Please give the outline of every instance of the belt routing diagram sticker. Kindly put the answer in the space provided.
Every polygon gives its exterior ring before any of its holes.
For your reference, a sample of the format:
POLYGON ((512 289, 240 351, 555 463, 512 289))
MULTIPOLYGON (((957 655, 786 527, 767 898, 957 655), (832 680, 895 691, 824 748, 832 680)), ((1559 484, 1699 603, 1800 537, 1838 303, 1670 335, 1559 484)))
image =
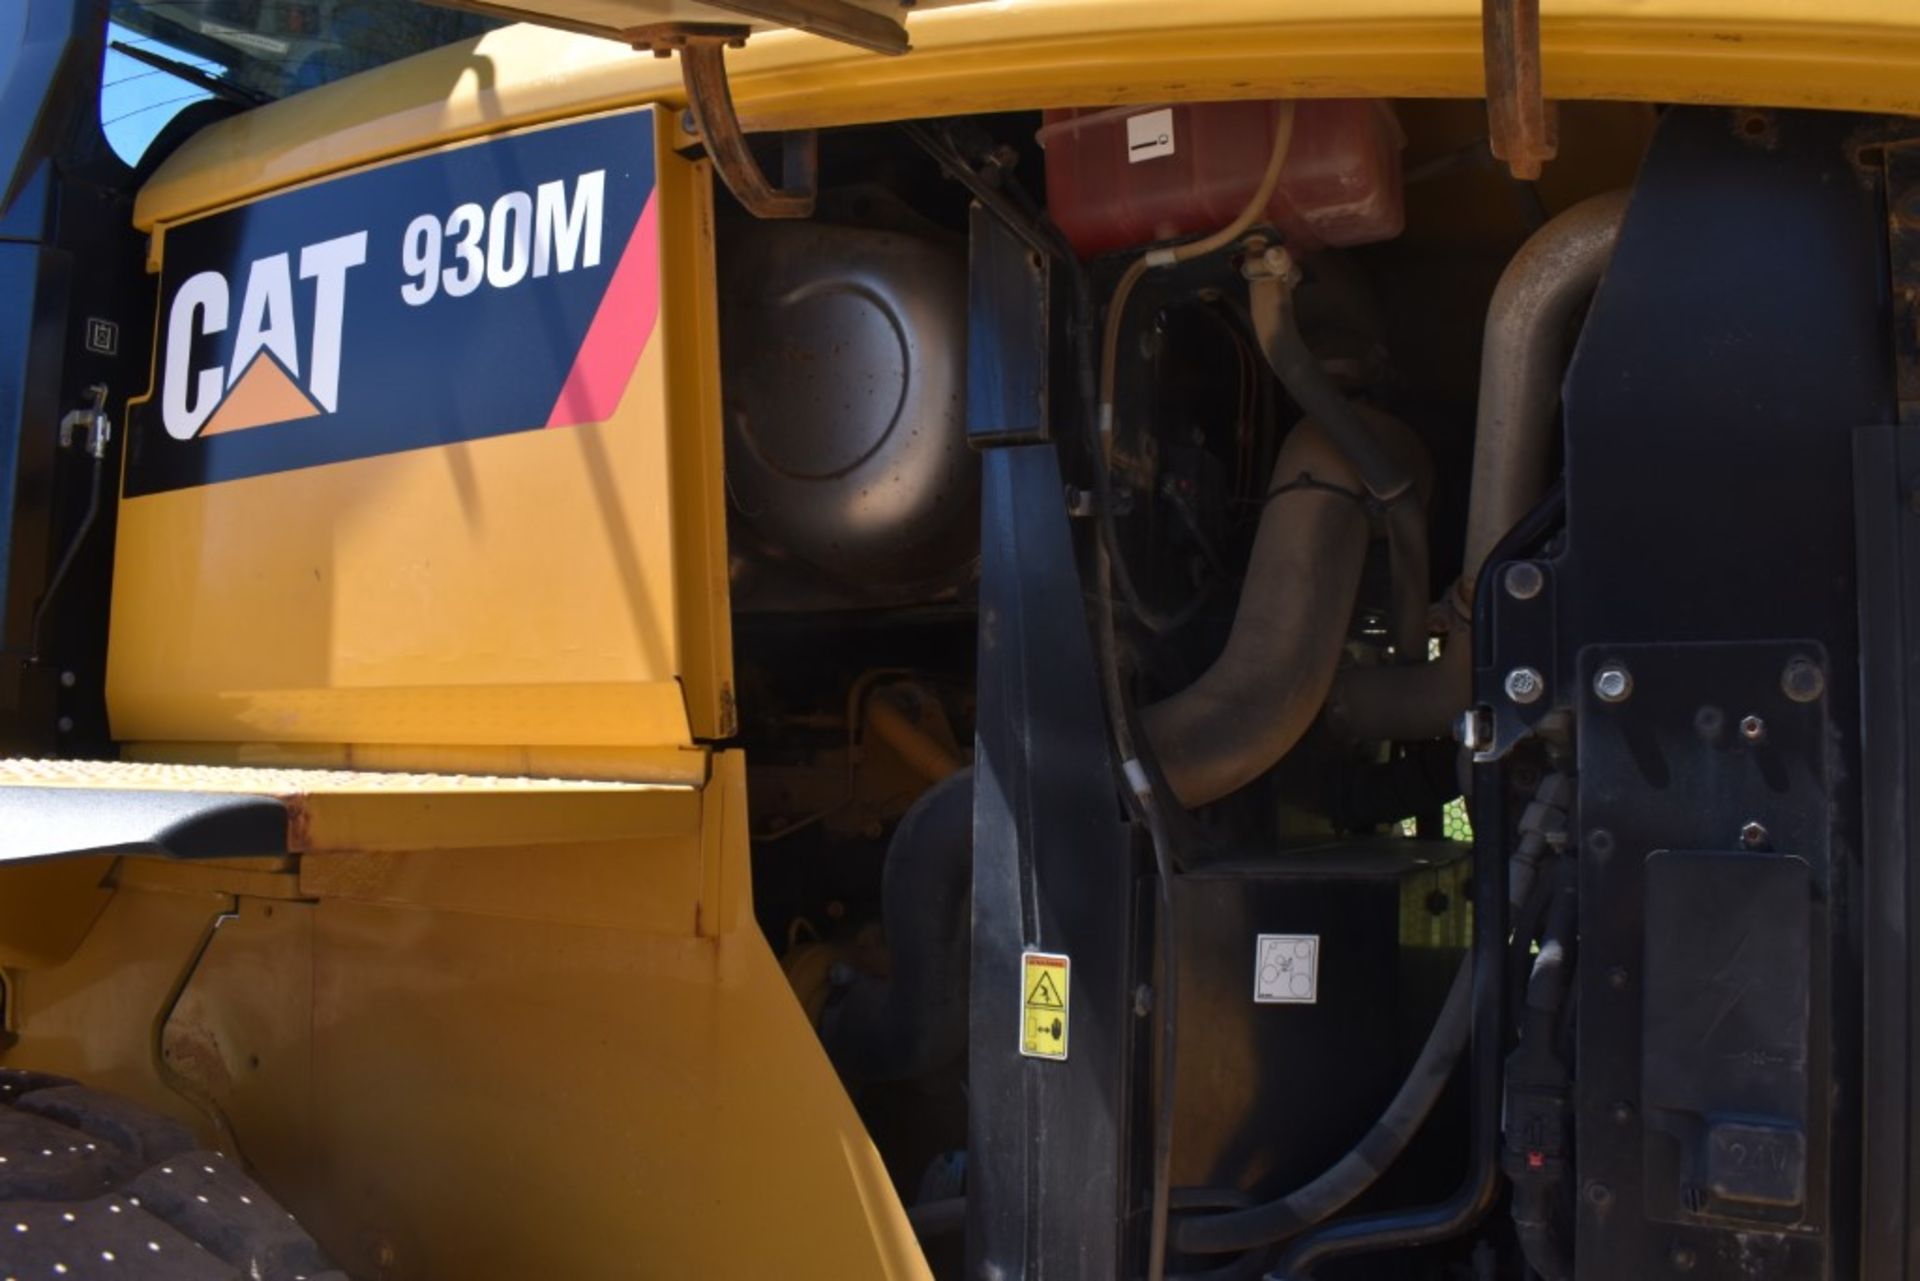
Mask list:
POLYGON ((125 491, 133 496, 534 429, 600 422, 611 416, 655 327, 659 258, 652 113, 639 111, 502 137, 323 182, 170 228, 164 237, 155 389, 130 415, 125 491))
POLYGON ((1024 952, 1021 959, 1023 994, 1020 1051, 1025 1056, 1064 1061, 1068 1055, 1070 960, 1066 955, 1024 952))
POLYGON ((1254 999, 1256 1003, 1291 1004, 1317 1004, 1320 936, 1313 935, 1259 934, 1256 940, 1256 954, 1254 999))

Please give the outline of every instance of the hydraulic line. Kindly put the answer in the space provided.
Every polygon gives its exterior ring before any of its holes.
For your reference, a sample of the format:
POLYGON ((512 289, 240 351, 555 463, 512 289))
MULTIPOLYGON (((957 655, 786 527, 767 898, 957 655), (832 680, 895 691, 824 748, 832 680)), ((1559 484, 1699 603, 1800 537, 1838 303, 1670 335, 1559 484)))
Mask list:
MULTIPOLYGON (((1335 1220, 1317 1225, 1289 1242, 1269 1281, 1304 1281, 1320 1263, 1368 1252, 1416 1246, 1454 1238, 1476 1224, 1492 1207, 1500 1188, 1503 1040, 1510 904, 1530 898, 1538 870, 1510 867, 1502 837, 1510 828, 1503 780, 1495 765, 1481 763, 1474 767, 1472 820, 1476 835, 1474 865, 1472 1044, 1468 1075, 1472 1143, 1467 1171, 1451 1196, 1424 1206, 1335 1220)), ((1558 485, 1493 548, 1488 560, 1497 564, 1534 545, 1564 516, 1558 485)), ((1551 830, 1557 798, 1565 798, 1564 782, 1545 778, 1520 826, 1551 830)), ((1489 602, 1480 600, 1481 622, 1489 611, 1489 602)))
POLYGON ((1111 466, 1119 340, 1131 294, 1148 271, 1198 259, 1235 243, 1270 203, 1292 143, 1296 114, 1292 101, 1283 103, 1276 125, 1274 145, 1255 193, 1228 226, 1199 240, 1150 250, 1134 260, 1120 277, 1109 300, 1100 347, 1097 384, 1097 415, 1092 449, 1100 539, 1108 548, 1109 574, 1132 612, 1150 631, 1165 632, 1179 622, 1150 607, 1138 591, 1120 551, 1114 513, 1111 466))
POLYGON ((1359 1144, 1320 1176, 1284 1197, 1243 1210, 1182 1221, 1174 1241, 1178 1249, 1192 1253, 1221 1253, 1245 1251, 1281 1240, 1333 1215, 1374 1184, 1402 1153, 1443 1093, 1470 1029, 1473 963, 1469 956, 1458 970, 1431 1034, 1394 1099, 1359 1144))
MULTIPOLYGON (((1330 1217, 1368 1189, 1401 1154, 1431 1112, 1451 1076, 1471 1029, 1475 955, 1470 954, 1462 963, 1425 1045, 1392 1102, 1357 1146, 1317 1178, 1278 1200, 1220 1215, 1190 1219, 1182 1223, 1175 1242, 1180 1250, 1196 1253, 1220 1253, 1247 1250, 1292 1236, 1330 1217)), ((1541 864, 1555 833, 1565 830, 1565 808, 1572 798, 1571 778, 1558 772, 1546 774, 1522 819, 1522 837, 1516 854, 1507 862, 1506 915, 1511 916, 1532 899, 1541 864)))
POLYGON ((1110 456, 1117 347, 1127 301, 1138 280, 1150 269, 1199 258, 1232 244, 1270 203, 1291 145, 1295 119, 1294 104, 1283 104, 1267 166, 1251 200, 1227 226, 1209 236, 1174 248, 1149 250, 1128 268, 1109 303, 1099 368, 1098 415, 1092 449, 1102 535, 1095 540, 1096 647, 1114 747, 1118 754, 1131 808, 1150 836, 1159 889, 1158 970, 1155 1004, 1159 1013, 1157 1060, 1159 1076, 1153 1139, 1152 1192, 1146 1274, 1149 1281, 1164 1281, 1169 1211, 1177 1038, 1177 948, 1172 937, 1174 860, 1171 840, 1150 771, 1136 749, 1119 662, 1112 607, 1112 587, 1119 560, 1112 515, 1110 456))
POLYGON ((1489 306, 1484 334, 1470 503, 1461 576, 1446 599, 1456 623, 1439 660, 1421 667, 1354 668, 1340 675, 1328 704, 1329 718, 1352 738, 1403 741, 1444 736, 1471 699, 1471 616, 1477 578, 1492 550, 1544 491, 1572 319, 1593 293, 1611 257, 1628 205, 1625 190, 1596 195, 1563 211, 1530 237, 1503 272, 1489 306))

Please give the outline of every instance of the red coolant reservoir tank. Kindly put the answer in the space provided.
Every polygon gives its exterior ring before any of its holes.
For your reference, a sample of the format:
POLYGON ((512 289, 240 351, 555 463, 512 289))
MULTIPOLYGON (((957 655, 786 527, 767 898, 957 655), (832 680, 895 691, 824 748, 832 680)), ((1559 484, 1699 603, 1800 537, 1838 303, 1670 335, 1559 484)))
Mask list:
MULTIPOLYGON (((1231 221, 1254 194, 1269 159, 1282 104, 1277 101, 1242 101, 1147 107, 1048 110, 1037 138, 1045 151, 1049 212, 1083 258, 1218 229, 1231 221)), ((1404 219, 1399 153, 1405 141, 1389 106, 1378 100, 1298 100, 1294 133, 1266 221, 1279 226, 1295 251, 1355 245, 1391 238, 1401 231, 1404 219)))

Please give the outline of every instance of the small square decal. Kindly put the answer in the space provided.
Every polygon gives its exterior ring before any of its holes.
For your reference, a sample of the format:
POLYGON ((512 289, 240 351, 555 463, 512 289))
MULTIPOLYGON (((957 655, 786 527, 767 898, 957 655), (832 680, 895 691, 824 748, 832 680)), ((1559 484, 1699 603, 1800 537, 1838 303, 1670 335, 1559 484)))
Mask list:
POLYGON ((1258 1003, 1315 1004, 1317 1000, 1320 937, 1316 935, 1261 934, 1257 938, 1254 1000, 1258 1003))

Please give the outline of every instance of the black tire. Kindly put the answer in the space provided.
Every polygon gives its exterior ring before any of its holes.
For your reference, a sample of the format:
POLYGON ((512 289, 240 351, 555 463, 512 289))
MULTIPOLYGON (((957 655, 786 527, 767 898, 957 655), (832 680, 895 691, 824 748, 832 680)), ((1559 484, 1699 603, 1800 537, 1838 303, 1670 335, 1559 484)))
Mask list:
POLYGON ((202 1149, 187 1127, 124 1099, 56 1076, 0 1067, 0 1281, 347 1281, 299 1224, 227 1156, 202 1149))

